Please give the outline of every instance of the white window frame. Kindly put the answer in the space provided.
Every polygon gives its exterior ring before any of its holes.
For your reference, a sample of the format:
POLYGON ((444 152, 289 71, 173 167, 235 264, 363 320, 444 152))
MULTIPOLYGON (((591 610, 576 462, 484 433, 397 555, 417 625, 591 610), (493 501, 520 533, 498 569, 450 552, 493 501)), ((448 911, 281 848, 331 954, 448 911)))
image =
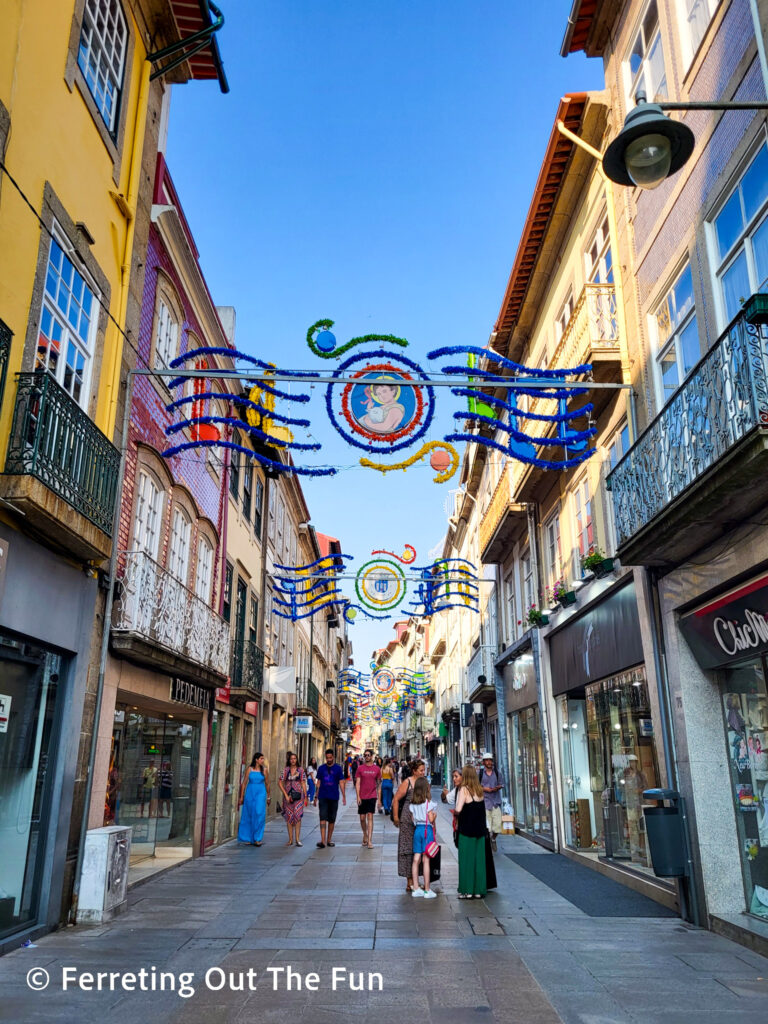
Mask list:
POLYGON ((591 548, 595 548, 595 530, 593 506, 594 496, 591 492, 588 474, 584 475, 574 486, 572 493, 574 537, 575 542, 574 549, 574 573, 577 578, 582 577, 581 559, 589 554, 591 548), (584 511, 587 505, 589 508, 588 518, 584 518, 584 511), (590 532, 592 536, 591 544, 589 540, 590 532))
POLYGON ((503 590, 504 596, 504 615, 506 647, 512 644, 518 637, 520 630, 517 620, 521 618, 518 607, 518 592, 516 572, 516 566, 513 566, 504 578, 503 590))
POLYGON ((575 308, 573 290, 569 289, 566 297, 560 307, 554 323, 554 328, 555 348, 557 348, 565 334, 575 308))
POLYGON ((602 215, 584 251, 585 278, 587 283, 608 284, 614 282, 613 261, 608 216, 607 212, 602 215), (606 261, 606 255, 611 254, 610 264, 606 261), (596 257, 592 258, 592 251, 596 251, 596 257))
POLYGON ((686 66, 690 66, 706 34, 720 0, 677 0, 677 5, 686 66))
MULTIPOLYGON (((156 295, 156 309, 154 327, 154 367, 158 369, 169 369, 172 361, 178 356, 179 342, 179 321, 176 306, 170 299, 167 290, 159 282, 156 295)), ((161 378, 162 382, 167 385, 167 379, 161 378)))
POLYGON ((96 333, 98 329, 99 294, 91 279, 75 267, 68 254, 73 249, 55 222, 47 260, 43 297, 40 314, 35 368, 47 370, 80 407, 86 410, 90 394, 96 333), (71 350, 82 360, 79 395, 72 385, 73 377, 68 381, 71 350), (56 365, 51 369, 51 356, 56 351, 56 365), (73 323, 73 317, 77 322, 77 327, 73 323))
MULTIPOLYGON (((671 396, 682 384, 693 368, 686 371, 683 355, 682 336, 697 319, 695 296, 693 291, 692 268, 687 259, 676 273, 650 317, 650 333, 653 344, 653 354, 654 377, 658 409, 663 408, 671 396), (668 311, 676 304, 675 291, 687 270, 691 275, 691 293, 693 300, 689 308, 680 314, 677 322, 663 341, 659 328, 659 319, 665 306, 668 311), (666 393, 663 378, 663 359, 674 348, 678 379, 676 386, 668 397, 666 393)), ((694 367, 701 356, 701 352, 694 363, 694 367)))
POLYGON ((522 585, 525 607, 524 611, 526 619, 531 606, 536 605, 538 608, 538 597, 533 572, 533 564, 529 550, 522 554, 520 562, 522 585))
POLYGON ((607 460, 611 471, 614 468, 627 452, 631 446, 628 421, 624 419, 615 430, 607 442, 605 446, 607 450, 607 460))
POLYGON ((200 535, 198 543, 195 579, 195 592, 198 597, 207 604, 210 602, 213 558, 213 548, 206 535, 200 535))
POLYGON ((641 87, 646 93, 648 103, 667 97, 669 88, 666 67, 658 0, 648 0, 639 19, 624 61, 624 67, 627 109, 632 109, 635 105, 635 95, 641 87), (661 60, 664 71, 660 82, 655 82, 650 72, 653 67, 650 57, 656 45, 661 46, 661 60), (649 39, 645 39, 646 31, 645 22, 650 10, 654 5, 656 9, 656 26, 649 39), (638 69, 633 76, 631 65, 631 58, 639 40, 641 45, 642 55, 638 69), (663 91, 659 90, 663 82, 663 91))
POLYGON ((155 479, 147 470, 139 468, 138 479, 135 494, 135 507, 132 549, 146 553, 152 560, 157 560, 161 532, 163 491, 159 488, 155 479))
POLYGON ((192 521, 184 508, 176 504, 173 509, 171 532, 168 559, 168 571, 186 586, 189 571, 190 545, 192 533, 192 521))
POLYGON ((755 261, 752 240, 759 229, 763 227, 768 217, 768 196, 763 202, 751 218, 747 221, 742 188, 742 184, 748 172, 762 151, 768 147, 764 128, 759 135, 759 144, 744 165, 736 181, 718 205, 716 210, 708 221, 708 238, 714 271, 716 302, 720 332, 721 332, 739 311, 729 313, 727 309, 723 277, 744 251, 749 281, 749 295, 744 295, 745 299, 756 292, 768 278, 759 281, 755 261), (739 193, 742 218, 742 229, 737 238, 726 252, 721 254, 717 235, 716 222, 730 201, 736 193, 739 193))
POLYGON ((559 507, 547 520, 544 525, 545 549, 546 550, 548 583, 551 589, 563 573, 560 522, 560 512, 559 507), (554 547, 556 551, 556 556, 552 554, 554 547))
POLYGON ((84 10, 78 52, 77 63, 101 117, 110 133, 115 136, 123 84, 129 35, 126 20, 119 0, 106 0, 108 9, 106 22, 100 9, 104 0, 86 0, 84 10))

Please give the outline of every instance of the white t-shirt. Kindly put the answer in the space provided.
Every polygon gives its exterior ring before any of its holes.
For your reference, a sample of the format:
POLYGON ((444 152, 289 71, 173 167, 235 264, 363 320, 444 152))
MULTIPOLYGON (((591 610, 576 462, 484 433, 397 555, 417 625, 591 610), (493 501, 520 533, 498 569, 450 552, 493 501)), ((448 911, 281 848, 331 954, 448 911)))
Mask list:
POLYGON ((420 804, 410 804, 410 808, 412 819, 415 825, 419 824, 424 825, 427 821, 427 814, 436 810, 437 805, 430 800, 420 804))

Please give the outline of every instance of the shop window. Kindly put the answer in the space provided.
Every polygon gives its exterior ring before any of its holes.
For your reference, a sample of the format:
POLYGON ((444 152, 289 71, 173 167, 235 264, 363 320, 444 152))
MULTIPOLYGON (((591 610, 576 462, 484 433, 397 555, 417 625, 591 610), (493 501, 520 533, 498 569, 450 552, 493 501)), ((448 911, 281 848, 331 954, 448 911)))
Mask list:
POLYGON ((191 521, 183 509, 177 506, 173 513, 168 568, 172 575, 186 585, 189 566, 191 527, 191 521))
POLYGON ((514 778, 512 784, 519 827, 525 831, 551 841, 553 836, 550 792, 540 710, 537 706, 533 706, 508 716, 510 721, 509 737, 511 744, 514 778))
POLYGON ((115 134, 123 83, 128 36, 126 23, 120 4, 115 0, 86 0, 78 54, 78 64, 102 118, 110 134, 115 134))
POLYGON ((195 585, 195 594, 207 604, 210 600, 211 590, 211 581, 213 557, 213 547, 205 536, 201 536, 198 543, 198 548, 195 585))
POLYGON ((656 0, 651 0, 647 7, 634 39, 626 64, 627 70, 629 106, 633 106, 635 97, 638 91, 645 92, 648 102, 657 102, 667 97, 667 87, 664 57, 656 0))
POLYGON ((44 294, 38 336, 35 369, 46 369, 82 408, 86 408, 89 395, 95 332, 97 328, 96 308, 97 304, 95 292, 74 266, 63 248, 72 249, 67 244, 54 238, 51 242, 46 273, 44 294))
POLYGON ((712 222, 718 263, 717 277, 723 309, 723 327, 736 315, 744 301, 754 293, 765 289, 768 276, 768 219, 765 215, 768 207, 768 147, 764 142, 745 171, 739 182, 712 222))
POLYGON ((263 482, 257 474, 255 481, 253 511, 253 518, 254 532, 257 538, 261 541, 262 533, 264 487, 263 482))
POLYGON ((153 559, 157 560, 160 538, 160 528, 162 513, 162 494, 153 477, 146 470, 139 470, 136 492, 134 527, 132 549, 138 551, 142 551, 153 559))
POLYGON ((654 313, 652 320, 652 330, 656 337, 656 361, 659 401, 663 406, 680 386, 701 357, 690 264, 686 264, 654 313))
POLYGON ((768 693, 765 662, 760 658, 738 667, 725 669, 723 688, 723 711, 739 848, 744 880, 747 911, 764 920, 768 919, 768 693))

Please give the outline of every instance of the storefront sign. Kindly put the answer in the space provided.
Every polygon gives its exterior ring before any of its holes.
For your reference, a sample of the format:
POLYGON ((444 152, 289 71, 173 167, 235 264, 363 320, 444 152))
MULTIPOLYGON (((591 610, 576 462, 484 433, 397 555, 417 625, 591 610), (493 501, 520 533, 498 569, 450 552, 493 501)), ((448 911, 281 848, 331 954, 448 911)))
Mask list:
POLYGON ((507 663, 502 670, 505 690, 505 700, 507 713, 536 704, 538 699, 534 658, 532 650, 528 649, 513 661, 507 663))
POLYGON ((245 714, 246 713, 257 717, 259 713, 259 702, 255 701, 246 701, 244 707, 245 714))
POLYGON ((170 700, 177 703, 181 703, 202 710, 209 710, 211 706, 211 690, 193 683, 179 679, 173 679, 170 688, 170 700))
POLYGON ((10 713, 12 697, 9 695, 0 694, 0 733, 6 733, 8 728, 8 724, 10 713))
POLYGON ((294 722, 294 733, 302 733, 311 734, 313 727, 313 720, 312 716, 306 716, 300 715, 295 717, 294 722))
POLYGON ((549 636, 551 670, 554 696, 583 687, 587 683, 612 676, 632 666, 643 663, 644 659, 634 584, 630 583, 616 591, 583 614, 570 619, 566 625, 549 636))
POLYGON ((427 732, 433 732, 435 728, 435 721, 434 716, 424 715, 422 717, 422 731, 427 732))
POLYGON ((707 670, 722 667, 750 656, 768 652, 768 575, 764 575, 711 601, 680 619, 680 628, 700 665, 707 670))

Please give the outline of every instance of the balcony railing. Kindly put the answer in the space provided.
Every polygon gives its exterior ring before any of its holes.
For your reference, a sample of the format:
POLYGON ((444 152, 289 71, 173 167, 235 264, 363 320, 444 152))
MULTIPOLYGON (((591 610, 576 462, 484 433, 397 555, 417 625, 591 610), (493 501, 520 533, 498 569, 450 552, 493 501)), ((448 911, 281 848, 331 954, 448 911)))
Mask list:
POLYGON ((309 679, 297 678, 296 697, 296 701, 297 707, 306 709, 314 715, 318 715, 320 694, 318 688, 309 679))
POLYGON ((0 402, 1 404, 4 393, 8 361, 10 356, 10 352, 13 334, 7 324, 0 320, 0 402))
POLYGON ((264 675, 264 652, 255 642, 246 640, 232 640, 230 656, 230 680, 232 688, 246 690, 258 696, 262 694, 264 675))
POLYGON ((28 474, 37 478, 106 534, 111 535, 120 459, 120 454, 71 397, 47 371, 18 374, 18 390, 5 467, 5 474, 28 474))
POLYGON ((143 551, 123 552, 120 559, 121 591, 113 610, 112 629, 115 634, 134 634, 182 658, 226 677, 229 671, 230 655, 229 625, 202 600, 143 551))
POLYGON ((470 700, 475 692, 485 688, 495 689, 495 672, 494 659, 496 651, 492 645, 481 645, 471 658, 466 670, 467 676, 467 684, 466 691, 470 700), (480 681, 481 676, 485 676, 485 682, 480 681))
POLYGON ((751 323, 741 314, 731 324, 608 477, 608 486, 612 493, 619 551, 636 534, 658 517, 672 502, 705 474, 741 440, 758 427, 768 428, 768 327, 751 323))

